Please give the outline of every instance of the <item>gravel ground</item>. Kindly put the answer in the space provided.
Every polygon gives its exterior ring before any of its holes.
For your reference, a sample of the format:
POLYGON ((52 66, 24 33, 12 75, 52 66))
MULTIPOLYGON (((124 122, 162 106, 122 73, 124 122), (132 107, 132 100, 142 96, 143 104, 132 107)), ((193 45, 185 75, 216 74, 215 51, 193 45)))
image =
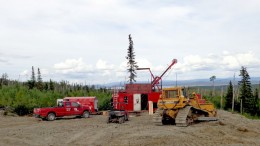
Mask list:
POLYGON ((219 110, 218 113, 219 121, 205 122, 197 123, 187 127, 177 127, 173 125, 157 126, 152 123, 152 117, 146 111, 139 116, 131 116, 129 121, 122 124, 111 123, 107 125, 106 121, 107 117, 102 115, 94 115, 87 119, 70 117, 71 118, 64 118, 53 121, 44 121, 31 117, 26 117, 0 116, 0 146, 14 146, 47 145, 51 146, 68 145, 113 146, 136 146, 160 145, 193 146, 215 146, 213 145, 220 146, 222 145, 237 146, 243 145, 248 146, 260 146, 260 120, 251 120, 237 114, 233 114, 225 111, 219 110))

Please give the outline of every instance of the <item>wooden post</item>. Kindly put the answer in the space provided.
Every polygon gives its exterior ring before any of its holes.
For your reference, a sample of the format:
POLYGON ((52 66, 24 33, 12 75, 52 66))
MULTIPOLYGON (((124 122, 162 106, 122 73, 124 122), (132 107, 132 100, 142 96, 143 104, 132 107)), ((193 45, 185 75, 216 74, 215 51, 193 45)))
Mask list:
POLYGON ((240 111, 241 114, 243 114, 243 110, 242 112, 243 109, 242 106, 243 106, 242 102, 242 98, 241 100, 240 111))
POLYGON ((221 95, 220 108, 221 109, 222 109, 223 97, 223 87, 222 85, 221 95))
POLYGON ((235 75, 234 73, 233 86, 233 90, 232 103, 232 112, 234 112, 234 95, 235 97, 234 93, 235 95, 234 91, 235 87, 234 89, 235 83, 235 75))
POLYGON ((148 101, 149 107, 149 115, 153 115, 153 101, 148 101))

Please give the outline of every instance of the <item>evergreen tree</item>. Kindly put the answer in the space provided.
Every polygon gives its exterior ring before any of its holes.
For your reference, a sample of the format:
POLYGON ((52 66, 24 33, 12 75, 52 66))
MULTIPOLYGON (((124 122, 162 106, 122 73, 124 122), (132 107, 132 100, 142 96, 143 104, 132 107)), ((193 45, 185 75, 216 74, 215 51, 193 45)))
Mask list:
POLYGON ((29 89, 33 89, 35 86, 36 82, 35 75, 34 68, 32 65, 32 71, 31 80, 28 81, 27 84, 28 82, 29 89))
POLYGON ((238 82, 238 83, 240 87, 240 98, 242 101, 242 103, 243 111, 247 113, 254 114, 254 97, 252 93, 252 89, 250 79, 250 77, 245 67, 242 66, 241 70, 240 71, 240 75, 238 75, 242 77, 241 81, 238 82))
POLYGON ((8 85, 8 77, 7 73, 2 74, 2 77, 0 79, 0 86, 4 85, 8 85))
POLYGON ((210 82, 211 80, 213 84, 212 85, 213 89, 212 92, 212 96, 216 95, 215 94, 215 86, 214 82, 216 78, 216 76, 214 75, 210 77, 210 82))
POLYGON ((38 89, 42 91, 44 87, 43 84, 40 70, 38 67, 37 78, 37 85, 36 83, 37 87, 36 85, 37 89, 38 89))
POLYGON ((49 85, 50 83, 49 87, 51 91, 54 91, 54 83, 50 78, 50 82, 49 85))
POLYGON ((44 84, 44 90, 47 91, 48 89, 48 83, 46 81, 44 84))
POLYGON ((31 80, 33 83, 34 85, 36 81, 35 75, 34 68, 34 67, 32 65, 32 71, 31 80))
POLYGON ((129 43, 128 52, 126 58, 127 60, 128 58, 128 62, 127 65, 128 69, 127 69, 130 74, 129 76, 129 80, 130 84, 131 84, 137 80, 135 80, 136 74, 135 70, 138 68, 137 63, 136 61, 135 63, 135 58, 134 51, 133 42, 131 36, 131 34, 129 34, 129 43))
POLYGON ((229 85, 227 91, 227 93, 225 97, 226 101, 225 106, 226 111, 228 109, 230 109, 232 108, 232 104, 233 92, 233 86, 231 81, 230 80, 229 85))
POLYGON ((258 94, 258 89, 256 88, 254 92, 254 106, 255 104, 254 109, 254 114, 260 114, 259 112, 260 112, 258 104, 259 100, 258 96, 259 92, 258 94))

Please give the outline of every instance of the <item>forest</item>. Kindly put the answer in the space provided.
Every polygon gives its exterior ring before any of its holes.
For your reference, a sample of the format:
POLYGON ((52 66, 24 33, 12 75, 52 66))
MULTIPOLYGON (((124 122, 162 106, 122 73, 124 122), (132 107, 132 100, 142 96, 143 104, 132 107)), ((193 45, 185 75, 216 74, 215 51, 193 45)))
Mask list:
MULTIPOLYGON (((10 112, 15 113, 19 115, 23 115, 32 114, 33 108, 40 107, 48 107, 56 105, 56 100, 61 98, 73 96, 96 96, 100 102, 98 104, 99 110, 105 110, 109 109, 111 99, 113 90, 110 88, 102 87, 98 87, 94 85, 71 84, 67 81, 63 81, 57 82, 50 80, 43 83, 39 67, 36 75, 34 72, 34 68, 32 66, 32 72, 31 79, 25 82, 21 82, 13 80, 8 79, 8 75, 5 73, 1 75, 0 82, 0 108, 5 109, 6 113, 10 112)), ((248 117, 253 118, 259 118, 260 116, 259 85, 251 85, 250 81, 250 77, 245 67, 242 67, 240 71, 241 80, 238 81, 238 85, 233 87, 232 80, 224 86, 214 86, 214 82, 213 78, 216 78, 216 76, 211 77, 209 81, 213 81, 212 86, 206 86, 188 87, 190 92, 196 92, 202 94, 203 98, 205 98, 213 102, 216 108, 240 113, 248 117), (234 98, 234 101, 231 99, 234 98)))

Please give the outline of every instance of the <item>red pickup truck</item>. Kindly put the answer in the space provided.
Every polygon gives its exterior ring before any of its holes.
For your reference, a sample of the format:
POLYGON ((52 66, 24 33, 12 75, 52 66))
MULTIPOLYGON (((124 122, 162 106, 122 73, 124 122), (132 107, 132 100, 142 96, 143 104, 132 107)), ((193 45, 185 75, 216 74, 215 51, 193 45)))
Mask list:
POLYGON ((34 108, 34 115, 35 117, 45 119, 49 121, 52 121, 56 119, 56 117, 73 116, 81 116, 84 118, 88 118, 90 114, 91 108, 90 110, 89 106, 83 105, 81 105, 77 102, 63 101, 65 102, 60 102, 58 106, 56 107, 38 108, 34 108))

